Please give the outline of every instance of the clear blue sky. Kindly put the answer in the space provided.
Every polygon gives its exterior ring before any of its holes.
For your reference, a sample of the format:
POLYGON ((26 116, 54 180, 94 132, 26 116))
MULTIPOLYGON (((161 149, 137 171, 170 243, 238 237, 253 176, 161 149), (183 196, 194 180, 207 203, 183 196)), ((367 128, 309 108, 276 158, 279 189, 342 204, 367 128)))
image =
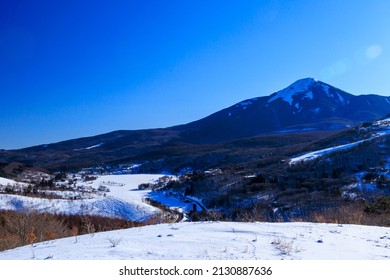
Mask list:
POLYGON ((124 0, 108 1, 90 0, 44 1, 0 0, 0 148, 7 149, 18 148, 104 133, 115 130, 166 127, 190 122, 246 99, 270 94, 285 87, 300 78, 313 77, 354 94, 373 94, 390 95, 390 1, 378 0, 300 0, 216 1, 182 0, 172 1, 124 0))

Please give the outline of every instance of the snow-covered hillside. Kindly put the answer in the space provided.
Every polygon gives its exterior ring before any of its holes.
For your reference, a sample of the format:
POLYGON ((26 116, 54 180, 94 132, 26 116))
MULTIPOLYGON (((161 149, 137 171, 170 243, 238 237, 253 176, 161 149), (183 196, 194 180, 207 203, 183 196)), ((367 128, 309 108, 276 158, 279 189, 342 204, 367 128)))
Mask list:
POLYGON ((370 140, 361 140, 355 142, 343 145, 341 145, 320 150, 311 152, 298 156, 291 158, 290 162, 290 166, 291 165, 304 161, 312 160, 322 156, 325 156, 334 152, 347 150, 351 148, 355 147, 364 142, 368 141, 370 140))
POLYGON ((390 134, 390 118, 374 122, 371 127, 363 128, 359 128, 369 131, 371 134, 365 139, 357 141, 342 145, 327 148, 316 151, 305 153, 305 154, 293 157, 290 161, 290 165, 296 164, 302 162, 311 160, 334 153, 340 151, 344 151, 352 148, 357 146, 362 143, 374 140, 381 137, 386 136, 390 134))
POLYGON ((390 228, 350 225, 299 223, 251 223, 211 222, 195 223, 183 222, 174 224, 162 224, 94 234, 55 240, 0 252, 0 259, 4 260, 25 259, 46 259, 69 260, 82 259, 86 260, 135 259, 175 260, 182 259, 190 260, 203 259, 243 259, 247 260, 314 259, 318 260, 327 259, 359 259, 363 260, 390 259, 390 228))
POLYGON ((0 177, 0 185, 4 185, 17 183, 15 181, 8 179, 0 177))
POLYGON ((24 196, 12 194, 0 194, 0 209, 22 211, 35 210, 40 212, 44 212, 68 214, 77 214, 96 215, 123 219, 135 221, 142 221, 154 216, 162 211, 161 210, 146 203, 144 199, 147 197, 151 198, 173 208, 184 211, 191 208, 192 204, 183 202, 179 199, 169 196, 162 192, 153 192, 149 189, 143 190, 138 189, 138 186, 143 183, 152 183, 165 175, 151 174, 141 174, 139 175, 115 175, 97 176, 96 179, 88 181, 78 181, 75 187, 76 191, 44 191, 47 193, 53 193, 57 196, 63 197, 63 199, 50 199, 24 196), (104 191, 98 191, 99 189, 104 191))
POLYGON ((1 177, 0 178, 0 185, 1 187, 12 186, 18 185, 21 186, 25 186, 28 184, 17 182, 13 180, 1 177))

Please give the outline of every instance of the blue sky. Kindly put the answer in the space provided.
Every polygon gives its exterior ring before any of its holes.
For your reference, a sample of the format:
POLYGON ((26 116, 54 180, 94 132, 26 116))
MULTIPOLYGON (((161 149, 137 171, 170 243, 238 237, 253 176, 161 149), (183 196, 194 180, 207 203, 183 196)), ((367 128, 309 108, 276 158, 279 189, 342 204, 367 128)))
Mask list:
POLYGON ((325 1, 315 0, 209 1, 142 1, 90 1, 84 0, 46 1, 0 0, 0 149, 18 148, 99 134, 121 129, 135 129, 165 127, 194 121, 245 99, 270 94, 287 86, 300 78, 313 77, 354 94, 373 94, 390 95, 390 1, 377 0, 325 1))

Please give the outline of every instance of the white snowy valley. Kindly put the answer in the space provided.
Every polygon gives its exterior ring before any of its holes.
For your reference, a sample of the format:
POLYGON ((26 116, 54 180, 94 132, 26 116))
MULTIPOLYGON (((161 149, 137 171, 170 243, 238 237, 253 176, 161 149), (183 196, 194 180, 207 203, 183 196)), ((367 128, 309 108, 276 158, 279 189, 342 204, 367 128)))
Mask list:
MULTIPOLYGON (((104 260, 127 259, 144 260, 150 259, 159 260, 203 260, 207 259, 222 260, 234 259, 251 260, 263 259, 268 260, 312 260, 323 260, 356 259, 365 260, 390 259, 390 228, 354 225, 302 223, 259 223, 215 222, 189 222, 184 218, 175 222, 104 232, 95 233, 47 241, 0 252, 0 259, 7 260, 51 259, 56 260, 104 260)), ((162 211, 144 202, 149 197, 183 213, 191 209, 194 203, 201 205, 201 201, 187 200, 167 193, 138 188, 139 184, 154 182, 164 175, 109 175, 97 176, 94 180, 80 183, 81 192, 61 192, 65 199, 47 199, 5 194, 0 195, 0 209, 23 211, 27 209, 69 214, 89 213, 112 217, 128 218, 134 220, 144 220, 162 211), (93 190, 100 189, 104 192, 86 192, 87 187, 93 190), (68 199, 73 196, 78 196, 82 199, 68 199)), ((2 178, 3 185, 16 183, 2 178)))

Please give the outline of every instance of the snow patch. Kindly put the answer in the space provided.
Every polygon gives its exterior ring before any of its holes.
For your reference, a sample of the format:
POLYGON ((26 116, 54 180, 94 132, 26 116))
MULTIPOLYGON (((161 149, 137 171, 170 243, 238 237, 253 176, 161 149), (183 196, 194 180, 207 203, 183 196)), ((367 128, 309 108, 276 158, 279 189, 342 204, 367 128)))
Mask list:
POLYGON ((74 151, 91 150, 89 149, 92 149, 97 148, 103 145, 103 143, 101 143, 99 144, 83 148, 74 149, 74 151))
POLYGON ((345 99, 338 93, 337 93, 339 101, 341 102, 339 103, 345 104, 345 99))
POLYGON ((316 109, 312 110, 315 114, 319 114, 320 113, 322 109, 320 108, 314 108, 316 109))
POLYGON ((390 126, 390 118, 388 118, 374 122, 374 125, 377 126, 381 127, 382 128, 389 128, 390 126))
POLYGON ((251 100, 245 100, 247 101, 243 101, 237 104, 237 106, 245 107, 245 108, 250 105, 253 104, 251 100))
POLYGON ((306 98, 311 100, 315 97, 313 97, 313 92, 309 91, 310 92, 307 92, 304 98, 306 98))
POLYGON ((330 88, 329 86, 325 84, 320 84, 322 85, 322 89, 324 90, 327 95, 327 96, 332 98, 334 97, 330 92, 330 88))

